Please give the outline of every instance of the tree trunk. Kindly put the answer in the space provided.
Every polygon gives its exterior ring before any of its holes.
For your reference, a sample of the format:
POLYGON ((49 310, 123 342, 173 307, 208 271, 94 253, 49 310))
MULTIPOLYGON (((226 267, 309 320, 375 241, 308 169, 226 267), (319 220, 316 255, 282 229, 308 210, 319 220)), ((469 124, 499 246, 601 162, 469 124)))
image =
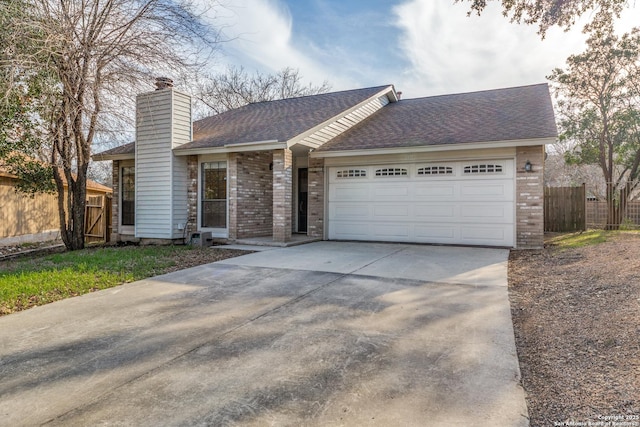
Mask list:
POLYGON ((607 183, 607 193, 606 197, 608 210, 607 217, 607 222, 605 226, 605 230, 619 230, 621 225, 626 217, 626 213, 629 200, 631 193, 632 186, 630 182, 626 182, 624 187, 617 191, 617 186, 613 183, 607 183))
POLYGON ((76 250, 83 249, 85 241, 84 231, 86 196, 86 177, 87 167, 85 166, 79 170, 75 178, 70 170, 65 169, 62 171, 58 168, 54 168, 54 178, 58 192, 57 193, 58 210, 61 236, 64 244, 68 250, 76 250), (64 185, 65 181, 67 184, 66 190, 64 185))

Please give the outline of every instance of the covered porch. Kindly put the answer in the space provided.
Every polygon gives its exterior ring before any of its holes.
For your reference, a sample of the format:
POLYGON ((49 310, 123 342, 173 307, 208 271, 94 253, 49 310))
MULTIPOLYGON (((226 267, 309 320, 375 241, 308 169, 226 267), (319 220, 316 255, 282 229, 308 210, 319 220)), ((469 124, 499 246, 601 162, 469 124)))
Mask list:
POLYGON ((224 174, 227 209, 219 209, 221 200, 209 200, 209 194, 220 196, 221 190, 210 191, 214 187, 220 187, 220 171, 213 171, 210 166, 214 159, 210 156, 202 155, 193 160, 194 164, 191 181, 199 184, 191 190, 198 193, 189 196, 190 203, 198 201, 198 208, 189 208, 199 231, 212 231, 214 235, 235 243, 276 246, 289 246, 323 239, 322 228, 317 226, 324 213, 323 194, 324 180, 322 167, 309 168, 308 148, 291 148, 260 150, 226 153, 224 174), (206 226, 215 221, 225 225, 224 229, 211 229, 206 226))

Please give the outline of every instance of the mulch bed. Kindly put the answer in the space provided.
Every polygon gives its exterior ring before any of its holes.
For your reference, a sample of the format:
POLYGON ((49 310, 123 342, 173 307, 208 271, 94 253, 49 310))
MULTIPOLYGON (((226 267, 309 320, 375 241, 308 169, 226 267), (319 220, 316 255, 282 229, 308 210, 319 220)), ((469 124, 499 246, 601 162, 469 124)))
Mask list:
POLYGON ((552 247, 534 251, 512 251, 509 264, 509 287, 512 313, 523 384, 527 397, 531 426, 591 425, 614 426, 640 426, 640 235, 621 234, 602 244, 573 249, 560 249, 552 247))

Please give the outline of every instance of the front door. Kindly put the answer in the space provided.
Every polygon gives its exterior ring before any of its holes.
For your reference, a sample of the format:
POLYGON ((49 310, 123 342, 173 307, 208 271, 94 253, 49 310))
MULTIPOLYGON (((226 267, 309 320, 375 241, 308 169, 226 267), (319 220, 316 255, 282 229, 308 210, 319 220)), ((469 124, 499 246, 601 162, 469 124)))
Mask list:
POLYGON ((298 232, 307 232, 307 222, 308 188, 308 168, 299 168, 298 173, 298 232))

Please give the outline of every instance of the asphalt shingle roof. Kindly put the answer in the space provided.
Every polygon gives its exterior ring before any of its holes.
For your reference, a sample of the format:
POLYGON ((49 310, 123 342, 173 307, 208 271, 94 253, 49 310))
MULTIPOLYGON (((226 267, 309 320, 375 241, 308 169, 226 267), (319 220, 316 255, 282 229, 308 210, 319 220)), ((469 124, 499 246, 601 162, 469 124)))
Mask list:
MULTIPOLYGON (((409 99, 389 104, 362 122, 318 148, 318 152, 420 146, 546 138, 558 137, 548 84, 534 85, 477 92, 409 99)), ((194 122, 194 140, 181 146, 175 150, 220 147, 231 144, 272 140, 284 142, 362 102, 389 87, 383 86, 251 104, 194 122)), ((135 149, 134 142, 101 153, 105 155, 133 154, 135 149)))
POLYGON ((364 121, 320 147, 315 151, 333 151, 404 147, 546 138, 557 137, 557 132, 551 100, 547 83, 535 85, 477 92, 403 100, 386 106, 364 121))
POLYGON ((109 156, 122 155, 135 154, 135 142, 131 142, 105 151, 98 154, 95 156, 100 156, 105 155, 109 156))
MULTIPOLYGON (((194 140, 181 146, 175 150, 221 147, 230 144, 273 140, 284 142, 349 109, 391 86, 386 85, 375 87, 351 90, 279 100, 254 103, 193 122, 194 140)), ((132 142, 99 154, 109 156, 134 154, 136 145, 132 142)))
POLYGON ((382 86, 271 101, 256 103, 251 104, 197 121, 193 123, 194 140, 177 148, 176 150, 200 148, 219 147, 229 144, 275 140, 282 142, 286 141, 332 118, 391 86, 382 86))

